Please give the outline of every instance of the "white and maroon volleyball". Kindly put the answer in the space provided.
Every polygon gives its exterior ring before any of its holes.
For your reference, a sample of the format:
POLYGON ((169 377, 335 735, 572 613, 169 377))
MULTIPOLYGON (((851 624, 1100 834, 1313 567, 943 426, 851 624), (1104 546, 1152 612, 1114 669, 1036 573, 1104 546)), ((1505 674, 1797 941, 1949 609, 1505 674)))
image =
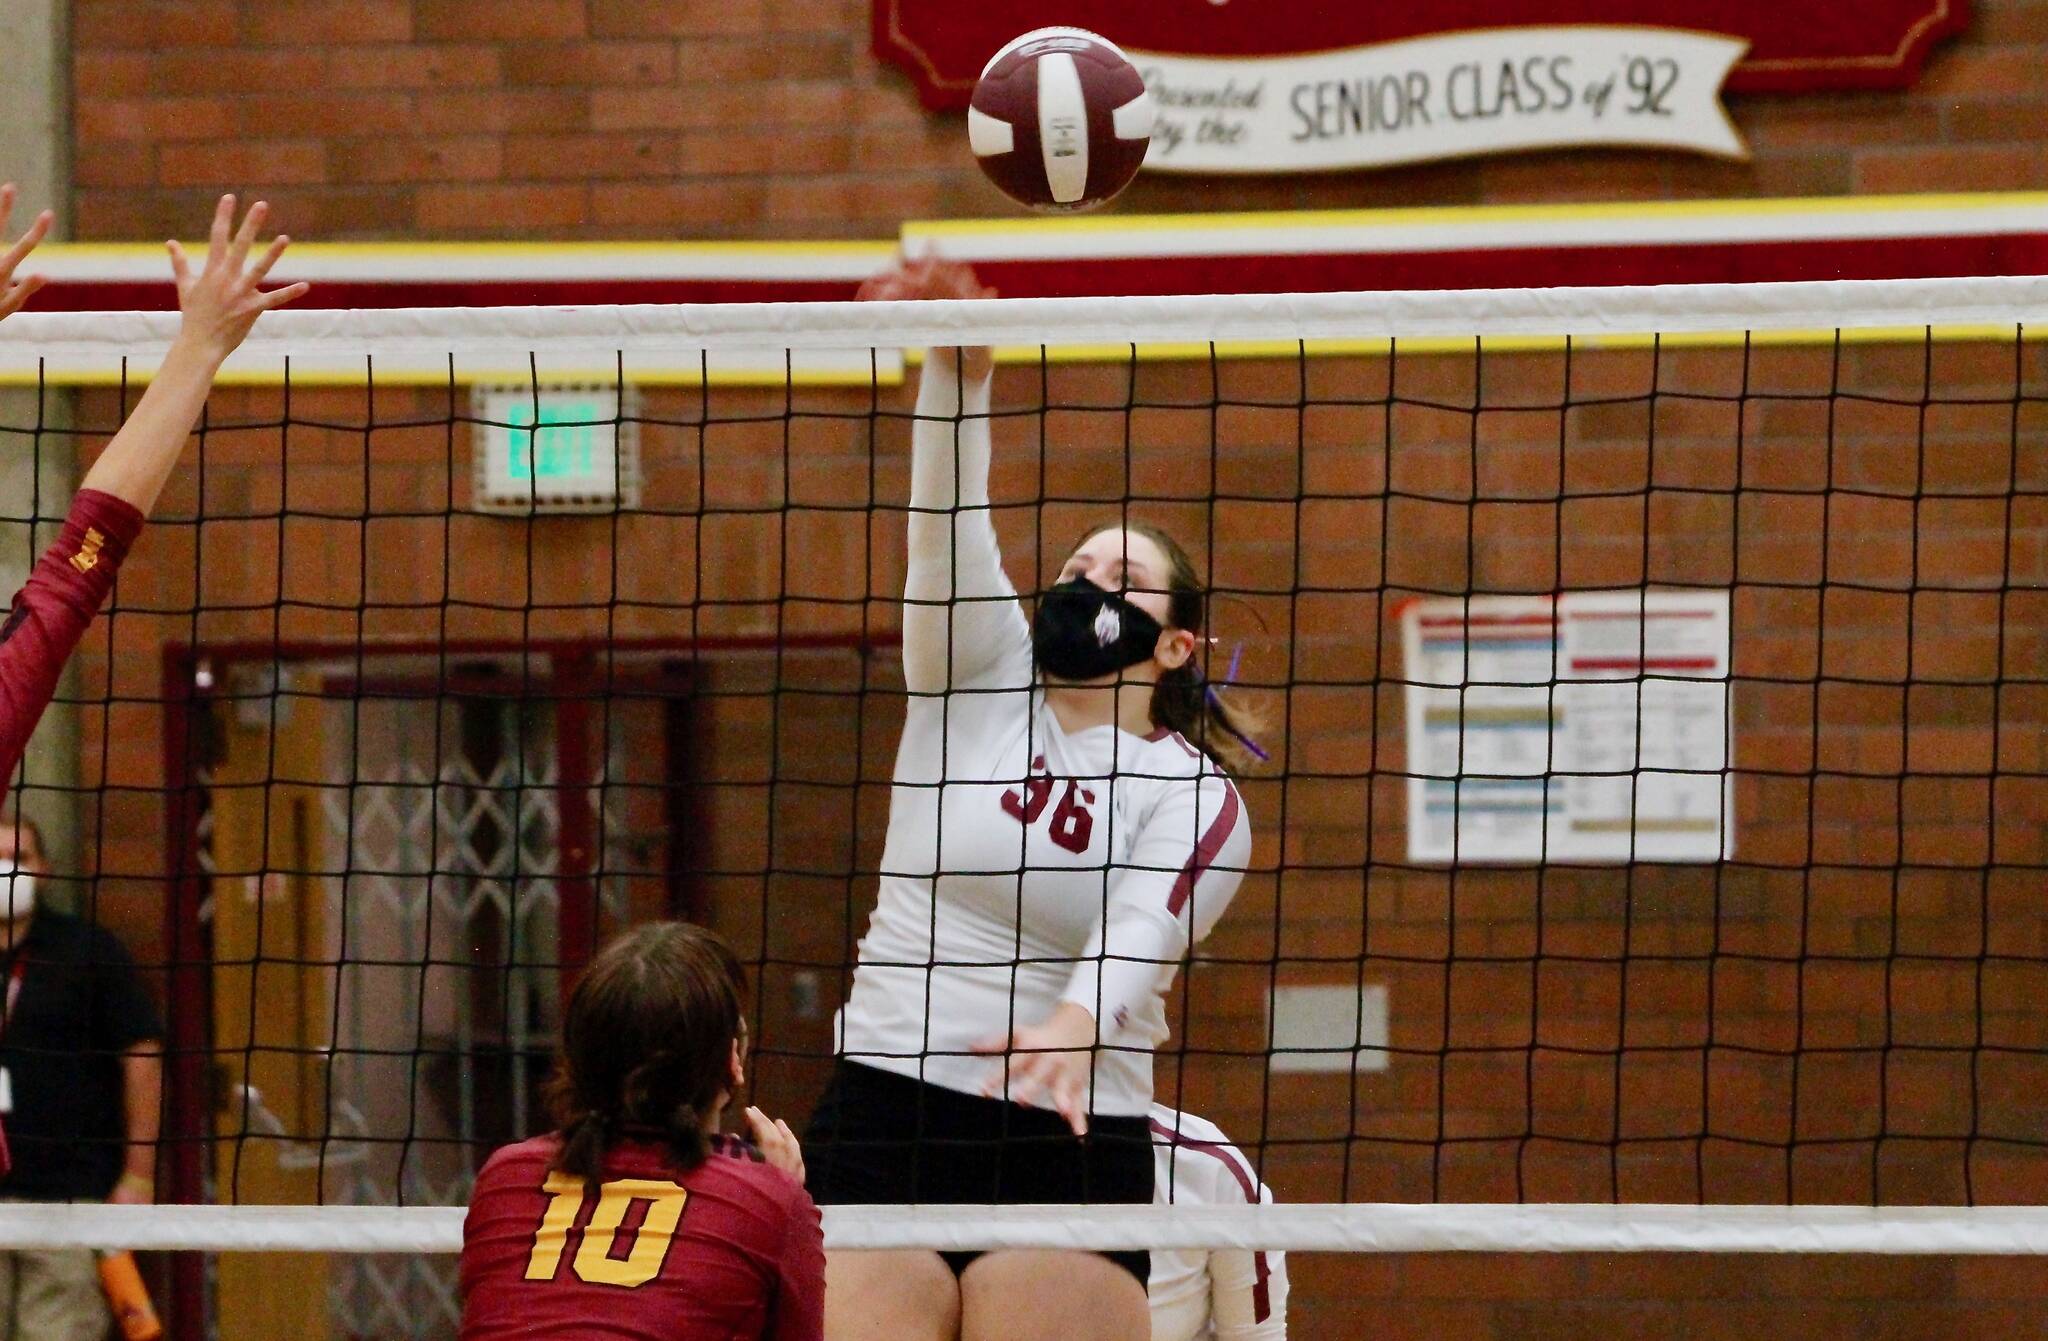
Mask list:
POLYGON ((1022 204, 1044 210, 1083 210, 1105 203, 1131 182, 1145 156, 1154 122, 1154 107, 1139 72, 1111 41, 1079 28, 1049 27, 1031 31, 1003 46, 988 62, 973 92, 968 116, 970 144, 981 167, 999 189, 1022 204))

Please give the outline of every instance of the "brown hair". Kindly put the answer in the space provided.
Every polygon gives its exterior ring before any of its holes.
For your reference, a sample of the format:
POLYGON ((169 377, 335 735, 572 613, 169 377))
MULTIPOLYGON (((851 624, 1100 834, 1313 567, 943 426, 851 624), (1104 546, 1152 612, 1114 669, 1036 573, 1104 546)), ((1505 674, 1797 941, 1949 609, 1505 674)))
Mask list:
POLYGON ((731 1083, 730 1060, 735 1041, 745 1036, 742 1013, 743 969, 729 944, 715 932, 686 922, 654 922, 637 927, 613 940, 596 956, 572 994, 563 1024, 562 1051, 545 1095, 563 1140, 553 1168, 597 1184, 607 1150, 628 1133, 653 1133, 668 1142, 681 1169, 693 1169, 707 1159, 717 1111, 731 1083))
POLYGON ((1262 759, 1251 744, 1261 725, 1256 715, 1235 701, 1226 701, 1209 681, 1201 665, 1209 595, 1190 556, 1170 534, 1151 523, 1130 518, 1091 526, 1067 552, 1072 554, 1093 537, 1118 528, 1145 537, 1159 548, 1168 563, 1169 625, 1197 635, 1197 650, 1179 667, 1162 673, 1155 686, 1149 712, 1155 726, 1177 732, 1226 771, 1241 775, 1262 759))

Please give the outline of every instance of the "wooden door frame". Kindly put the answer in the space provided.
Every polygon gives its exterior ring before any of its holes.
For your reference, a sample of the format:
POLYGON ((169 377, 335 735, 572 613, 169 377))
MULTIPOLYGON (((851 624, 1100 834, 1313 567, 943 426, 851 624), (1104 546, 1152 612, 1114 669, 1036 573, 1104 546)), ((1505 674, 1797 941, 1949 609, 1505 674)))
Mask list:
MULTIPOLYGON (((334 687, 415 688, 423 697, 464 691, 451 663, 462 658, 545 654, 551 663, 545 690, 557 705, 557 783, 562 863, 559 931, 565 991, 595 949, 597 820, 590 802, 592 731, 590 706, 599 693, 620 687, 650 691, 663 681, 634 667, 607 665, 607 654, 669 654, 693 663, 707 655, 798 650, 846 650, 864 657, 893 640, 854 634, 686 638, 401 641, 293 640, 163 644, 161 667, 162 739, 166 833, 163 940, 168 965, 166 988, 166 1066, 160 1201, 187 1204, 203 1203, 212 1130, 211 943, 200 913, 208 892, 199 859, 202 844, 197 719, 212 697, 197 684, 202 666, 218 677, 235 664, 356 660, 359 675, 334 687), (391 656, 434 656, 440 673, 411 679, 360 674, 366 660, 391 656)), ((202 1336, 209 1309, 204 1258, 190 1252, 170 1254, 159 1284, 168 1332, 175 1336, 202 1336)), ((668 890, 672 916, 702 915, 701 894, 673 860, 668 890)), ((670 760, 688 770, 679 783, 669 772, 672 797, 696 781, 695 759, 670 760)), ((682 733, 671 726, 663 732, 665 748, 674 749, 682 733)), ((670 804, 670 821, 688 817, 688 807, 670 804)))

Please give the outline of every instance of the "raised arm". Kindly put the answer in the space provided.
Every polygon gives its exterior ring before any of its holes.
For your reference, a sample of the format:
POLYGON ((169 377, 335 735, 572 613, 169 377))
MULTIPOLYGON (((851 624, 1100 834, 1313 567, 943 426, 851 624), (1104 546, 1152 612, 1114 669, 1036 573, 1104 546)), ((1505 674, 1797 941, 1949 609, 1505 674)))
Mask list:
MULTIPOLYGON (((915 413, 903 635, 906 687, 916 695, 973 687, 1023 688, 1030 683, 1030 635, 1002 563, 989 505, 991 358, 987 349, 933 349, 926 356, 915 413)), ((966 266, 927 259, 906 264, 864 286, 862 297, 889 300, 990 297, 966 266)))
POLYGON ((259 313, 298 297, 304 284, 265 294, 257 287, 286 245, 279 236, 253 266, 247 265, 248 252, 268 207, 258 202, 232 237, 234 198, 222 198, 205 267, 195 275, 177 243, 169 244, 184 318, 179 333, 158 374, 127 421, 86 476, 58 538, 33 569, 0 630, 0 791, 4 787, 52 696, 63 666, 112 588, 115 572, 139 533, 191 431, 221 362, 243 339, 259 313))

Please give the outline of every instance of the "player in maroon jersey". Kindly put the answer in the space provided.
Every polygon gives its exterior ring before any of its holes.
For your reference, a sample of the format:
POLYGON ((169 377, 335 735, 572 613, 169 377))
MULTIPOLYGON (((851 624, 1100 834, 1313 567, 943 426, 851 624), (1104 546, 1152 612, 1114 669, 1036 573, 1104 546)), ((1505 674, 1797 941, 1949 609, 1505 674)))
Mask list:
MULTIPOLYGON (((217 205, 205 264, 195 272, 179 243, 167 243, 182 316, 179 333, 136 408, 87 473, 56 542, 34 567, 0 629, 0 797, 4 797, 29 739, 55 691, 63 666, 106 598, 118 567, 132 545, 190 435, 222 361, 240 345, 261 312, 289 303, 307 290, 303 282, 269 293, 259 287, 290 241, 280 234, 251 264, 249 254, 269 207, 259 200, 235 229, 235 197, 225 195, 217 205)), ((41 285, 39 276, 16 277, 16 271, 52 225, 48 210, 0 258, 0 320, 16 312, 41 285)), ((16 188, 0 184, 0 237, 4 235, 16 188)), ((0 1134, 0 1173, 12 1163, 0 1134)))
MULTIPOLYGON (((259 286, 289 243, 281 234, 252 262, 249 254, 269 207, 259 200, 235 228, 235 198, 224 195, 217 206, 205 265, 195 270, 176 241, 168 244, 182 315, 181 327, 159 370, 129 418, 88 471, 57 541, 36 565, 0 630, 0 794, 4 794, 29 737, 47 706, 65 662, 90 624, 184 447, 223 361, 239 346, 261 313, 294 300, 308 288, 302 283, 266 293, 259 286)), ((16 280, 13 273, 50 227, 47 211, 0 259, 0 319, 18 309, 42 282, 34 276, 16 280)), ((4 230, 15 189, 0 185, 0 230, 4 230)))
POLYGON ((646 924, 612 942, 597 956, 570 998, 550 1101, 559 1131, 496 1151, 478 1177, 466 1220, 461 1265, 464 1341, 601 1337, 632 1341, 821 1341, 825 1263, 819 1213, 803 1186, 802 1156, 790 1128, 750 1107, 745 1111, 759 1149, 716 1132, 732 1093, 743 1081, 742 967, 718 935, 685 922, 646 924))

